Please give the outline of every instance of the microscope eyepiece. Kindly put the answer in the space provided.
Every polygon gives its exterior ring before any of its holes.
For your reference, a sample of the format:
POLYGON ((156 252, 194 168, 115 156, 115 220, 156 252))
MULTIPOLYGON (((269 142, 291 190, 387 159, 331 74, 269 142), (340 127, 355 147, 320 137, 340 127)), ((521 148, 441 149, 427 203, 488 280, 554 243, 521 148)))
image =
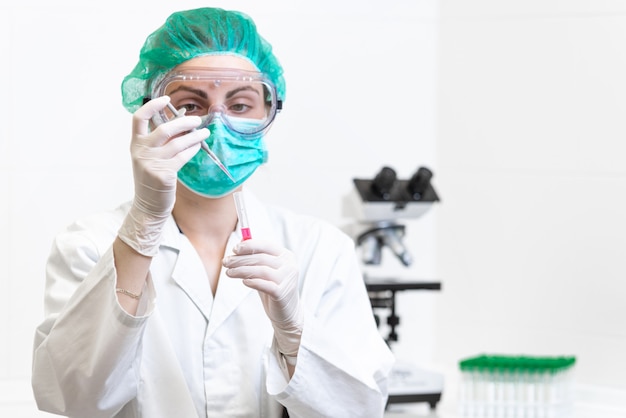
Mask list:
POLYGON ((407 189, 414 199, 419 200, 428 187, 431 179, 433 175, 431 170, 425 167, 420 167, 414 174, 408 182, 407 189))
POLYGON ((392 168, 385 166, 378 173, 373 180, 371 187, 373 192, 382 198, 386 200, 390 198, 392 188, 396 180, 396 172, 392 168))

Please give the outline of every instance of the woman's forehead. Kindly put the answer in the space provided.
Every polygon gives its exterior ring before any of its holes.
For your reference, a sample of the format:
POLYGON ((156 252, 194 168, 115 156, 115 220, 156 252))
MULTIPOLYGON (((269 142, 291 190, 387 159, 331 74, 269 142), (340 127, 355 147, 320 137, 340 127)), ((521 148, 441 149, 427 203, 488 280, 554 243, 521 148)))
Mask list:
POLYGON ((201 67, 215 69, 236 69, 250 71, 257 71, 257 68, 247 59, 234 55, 207 55, 193 58, 180 64, 176 68, 176 70, 183 70, 192 67, 201 67))

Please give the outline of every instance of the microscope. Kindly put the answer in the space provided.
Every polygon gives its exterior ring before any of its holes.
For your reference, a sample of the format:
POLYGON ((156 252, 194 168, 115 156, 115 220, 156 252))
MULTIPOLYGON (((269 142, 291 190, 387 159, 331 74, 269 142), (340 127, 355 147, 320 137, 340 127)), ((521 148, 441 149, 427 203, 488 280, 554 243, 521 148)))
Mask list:
MULTIPOLYGON (((353 193, 344 201, 345 214, 355 219, 356 223, 350 225, 346 231, 355 239, 362 263, 366 266, 379 266, 383 260, 383 254, 390 251, 403 267, 409 267, 413 262, 413 258, 404 242, 406 227, 400 220, 419 218, 431 209, 440 199, 431 183, 433 172, 425 167, 419 167, 409 179, 399 179, 394 168, 385 166, 371 179, 353 179, 354 187, 353 193)), ((433 410, 440 400, 443 387, 443 378, 440 374, 417 368, 409 363, 397 361, 391 372, 388 403, 408 403, 427 402, 433 410)), ((385 339, 389 346, 398 340, 397 328, 401 322, 396 310, 396 293, 401 291, 416 290, 441 290, 441 282, 433 281, 400 279, 396 277, 372 277, 364 272, 365 281, 377 326, 381 327, 380 312, 386 312, 389 332, 385 339)))

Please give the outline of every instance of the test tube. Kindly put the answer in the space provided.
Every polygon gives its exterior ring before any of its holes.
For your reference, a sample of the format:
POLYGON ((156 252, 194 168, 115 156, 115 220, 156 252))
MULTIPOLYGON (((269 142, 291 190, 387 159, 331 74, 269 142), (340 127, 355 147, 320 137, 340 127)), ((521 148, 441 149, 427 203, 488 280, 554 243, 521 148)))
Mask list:
POLYGON ((245 207, 242 192, 234 192, 233 195, 235 203, 241 231, 242 235, 242 240, 244 241, 252 238, 249 226, 246 208, 245 207))

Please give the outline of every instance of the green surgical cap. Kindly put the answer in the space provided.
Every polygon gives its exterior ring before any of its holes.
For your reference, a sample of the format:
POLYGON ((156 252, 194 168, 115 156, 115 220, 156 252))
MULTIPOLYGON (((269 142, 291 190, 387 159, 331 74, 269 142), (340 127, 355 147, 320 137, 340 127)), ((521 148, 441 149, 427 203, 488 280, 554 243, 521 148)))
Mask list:
POLYGON ((145 97, 149 97, 151 86, 176 66, 188 60, 199 56, 226 53, 231 53, 248 59, 275 84, 279 100, 284 100, 285 92, 285 84, 282 67, 273 53, 271 45, 257 33, 256 26, 252 19, 243 13, 215 8, 201 8, 173 13, 162 26, 148 36, 140 52, 139 61, 131 73, 124 78, 121 88, 124 107, 132 113, 142 106, 145 97))

